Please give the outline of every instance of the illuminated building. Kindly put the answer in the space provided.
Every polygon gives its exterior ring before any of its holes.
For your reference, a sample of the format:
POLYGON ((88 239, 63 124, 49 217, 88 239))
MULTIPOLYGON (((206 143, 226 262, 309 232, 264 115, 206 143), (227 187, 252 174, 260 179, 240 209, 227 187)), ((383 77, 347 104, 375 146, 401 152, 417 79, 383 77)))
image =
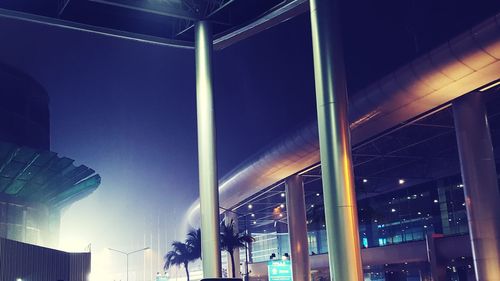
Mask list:
MULTIPOLYGON (((476 280, 475 274, 481 280, 499 276, 500 233, 498 176, 494 166, 499 166, 500 137, 500 98, 499 93, 500 55, 497 18, 493 17, 408 63, 353 95, 350 100, 350 119, 353 162, 357 201, 358 233, 351 233, 349 238, 358 240, 363 263, 362 267, 365 280, 405 281, 410 280, 476 280)), ((326 227, 323 177, 318 140, 317 123, 311 124, 282 139, 277 145, 243 163, 219 182, 220 212, 238 218, 240 230, 250 232, 256 239, 249 251, 249 266, 251 280, 266 280, 269 257, 291 254, 292 265, 305 272, 311 271, 315 278, 330 276, 328 261, 328 243, 326 227), (303 200, 294 191, 303 189, 303 200), (309 255, 304 256, 304 248, 309 255)), ((198 202, 194 202, 186 216, 192 225, 196 225, 198 218, 198 202)), ((244 265, 246 257, 241 253, 240 259, 244 265)), ((341 184, 330 188, 344 189, 341 184)))
POLYGON ((49 119, 49 98, 42 86, 29 76, 6 65, 0 64, 0 97, 2 101, 0 107, 0 237, 27 243, 48 247, 58 247, 59 227, 61 211, 66 207, 94 191, 100 183, 100 176, 96 174, 94 170, 82 165, 76 167, 74 160, 60 156, 50 150, 49 119))

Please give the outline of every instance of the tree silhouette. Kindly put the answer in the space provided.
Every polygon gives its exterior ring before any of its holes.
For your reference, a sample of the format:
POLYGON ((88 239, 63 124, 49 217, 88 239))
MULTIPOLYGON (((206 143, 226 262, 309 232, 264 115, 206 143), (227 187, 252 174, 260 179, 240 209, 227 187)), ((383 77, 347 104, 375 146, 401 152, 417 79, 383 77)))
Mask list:
POLYGON ((172 266, 179 266, 183 265, 185 269, 187 278, 188 281, 190 280, 189 274, 188 265, 193 259, 193 255, 191 251, 190 246, 185 243, 177 241, 173 241, 171 245, 173 249, 167 253, 165 257, 165 264, 163 268, 168 269, 172 266))
POLYGON ((226 251, 230 255, 232 268, 233 268, 232 273, 232 277, 235 278, 235 273, 234 250, 240 248, 246 248, 246 243, 252 243, 255 239, 248 234, 244 233, 235 233, 234 223, 232 219, 229 223, 222 223, 220 230, 221 248, 226 251))

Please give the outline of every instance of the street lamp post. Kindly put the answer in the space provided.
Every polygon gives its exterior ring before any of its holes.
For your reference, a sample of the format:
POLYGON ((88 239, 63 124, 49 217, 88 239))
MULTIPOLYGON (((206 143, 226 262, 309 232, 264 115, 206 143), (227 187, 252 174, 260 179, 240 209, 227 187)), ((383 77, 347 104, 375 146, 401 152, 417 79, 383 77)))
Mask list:
POLYGON ((143 251, 150 249, 150 247, 146 247, 146 248, 141 249, 130 252, 125 252, 118 250, 110 248, 108 248, 108 250, 117 252, 125 255, 126 257, 126 280, 128 281, 129 265, 129 255, 131 255, 131 254, 143 251))

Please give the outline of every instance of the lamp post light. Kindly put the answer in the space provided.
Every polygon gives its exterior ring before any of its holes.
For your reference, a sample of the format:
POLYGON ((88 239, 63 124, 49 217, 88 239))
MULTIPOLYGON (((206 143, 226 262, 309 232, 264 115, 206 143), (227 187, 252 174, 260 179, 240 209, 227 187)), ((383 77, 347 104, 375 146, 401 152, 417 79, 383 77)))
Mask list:
POLYGON ((141 249, 130 252, 126 252, 110 248, 108 248, 108 250, 117 252, 122 254, 126 256, 126 280, 128 281, 129 267, 129 255, 139 252, 144 251, 150 249, 150 247, 146 247, 146 248, 141 249))

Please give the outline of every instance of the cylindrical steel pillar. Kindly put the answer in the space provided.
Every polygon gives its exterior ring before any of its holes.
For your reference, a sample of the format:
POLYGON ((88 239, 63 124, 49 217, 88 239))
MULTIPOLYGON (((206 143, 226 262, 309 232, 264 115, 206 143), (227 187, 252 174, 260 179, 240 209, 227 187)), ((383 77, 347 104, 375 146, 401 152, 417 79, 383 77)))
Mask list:
POLYGON ((215 140, 215 126, 212 87, 212 60, 213 42, 211 26, 207 21, 198 21, 195 26, 195 41, 196 75, 197 111, 198 145, 199 179, 200 199, 201 228, 202 232, 202 254, 203 274, 205 278, 221 277, 221 261, 219 233, 219 208, 218 185, 215 140))
POLYGON ((339 0, 310 0, 310 6, 316 94, 320 150, 321 160, 329 261, 332 281, 363 281, 363 276, 361 263, 355 190, 351 154, 349 124, 347 112, 347 98, 345 73, 338 15, 339 0))
MULTIPOLYGON (((232 277, 234 271, 234 277, 236 278, 240 278, 241 276, 240 265, 240 250, 239 248, 235 248, 233 252, 234 264, 235 268, 232 267, 232 265, 231 258, 229 254, 225 257, 227 257, 227 264, 228 272, 227 270, 228 277, 232 277)), ((224 222, 226 225, 233 224, 233 229, 235 234, 239 234, 238 221, 238 217, 237 213, 229 211, 226 211, 225 214, 224 218, 224 222)))
POLYGON ((311 280, 308 245, 306 211, 303 181, 301 176, 295 175, 286 179, 285 183, 286 195, 286 204, 288 228, 291 256, 293 280, 300 280, 307 281, 311 280))
POLYGON ((487 118, 485 106, 482 100, 482 94, 478 92, 466 95, 453 102, 453 113, 460 160, 468 220, 476 277, 477 281, 500 281, 500 195, 493 149, 487 118))

